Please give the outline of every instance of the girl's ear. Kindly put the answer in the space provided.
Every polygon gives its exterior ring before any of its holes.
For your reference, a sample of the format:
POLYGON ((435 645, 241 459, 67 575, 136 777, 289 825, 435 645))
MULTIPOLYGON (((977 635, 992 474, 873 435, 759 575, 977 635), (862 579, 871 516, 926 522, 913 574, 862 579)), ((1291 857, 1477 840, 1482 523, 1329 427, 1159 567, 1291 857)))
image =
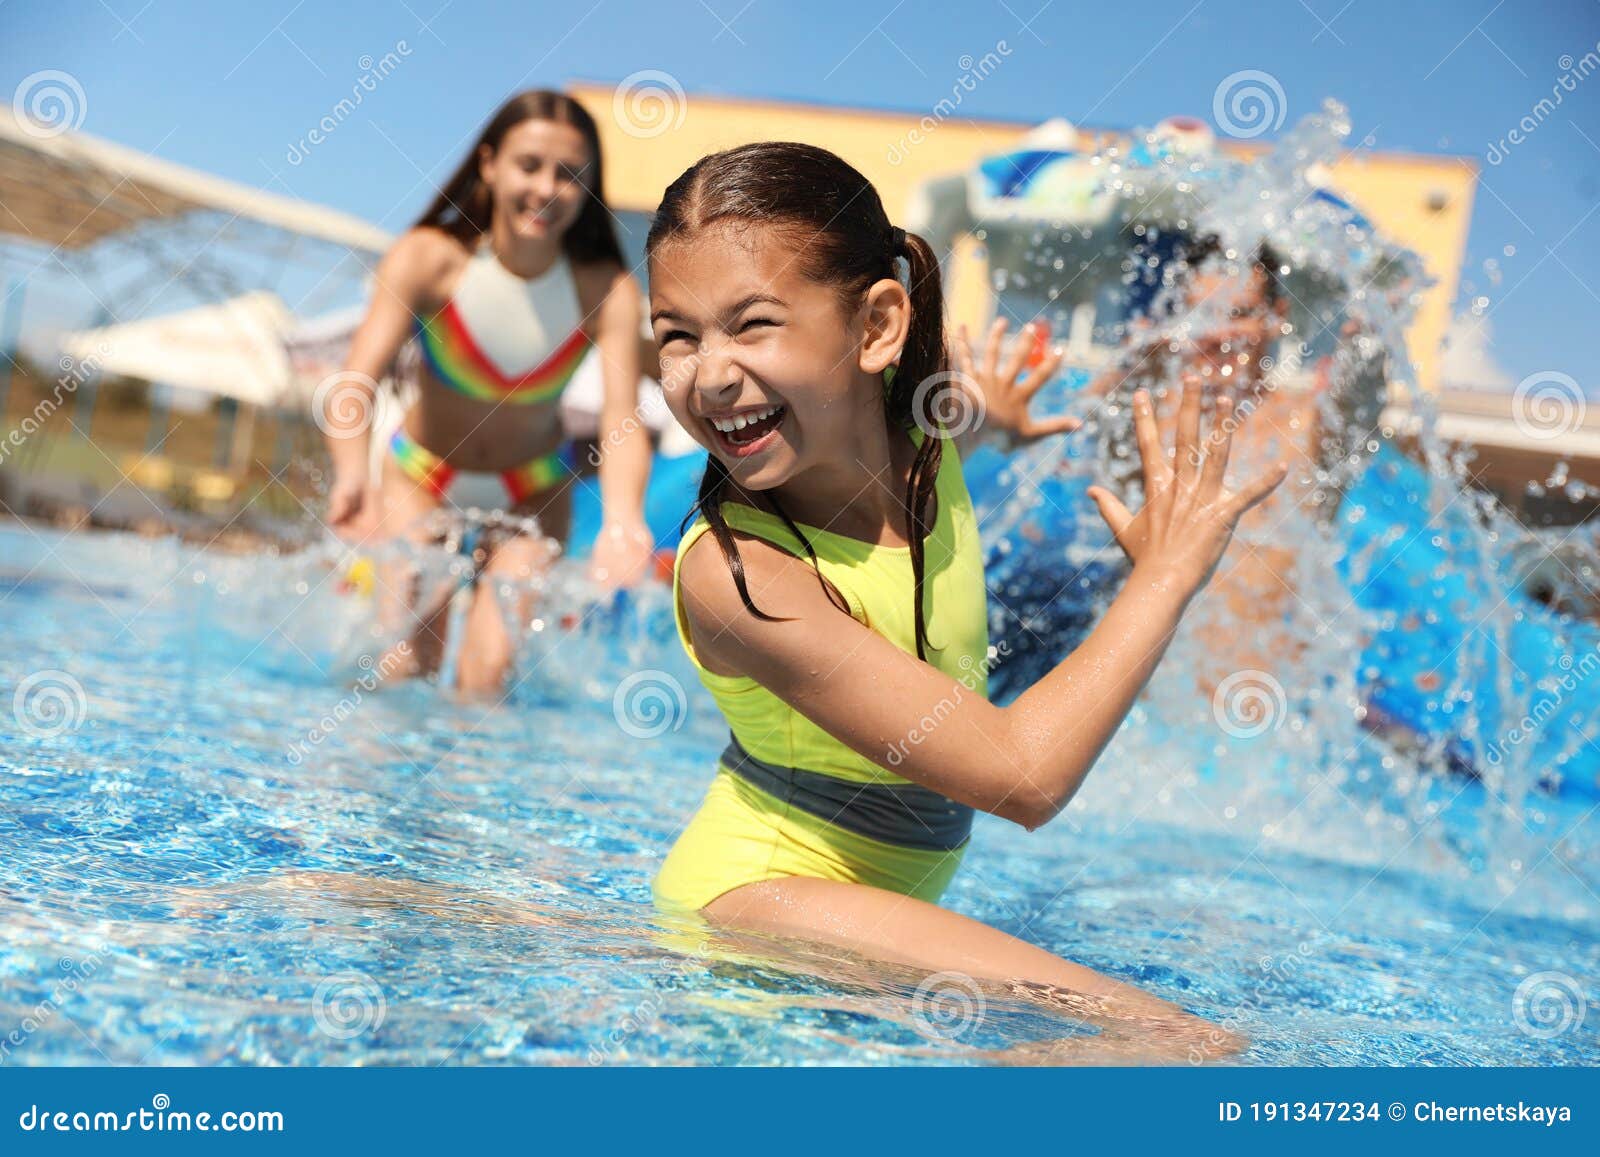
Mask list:
POLYGON ((877 374, 897 363, 909 334, 911 311, 910 299, 904 287, 896 280, 885 278, 874 283, 867 291, 862 310, 863 338, 857 365, 865 374, 877 374))
POLYGON ((488 170, 494 158, 494 151, 487 145, 479 145, 477 158, 479 178, 488 186, 490 180, 488 170))

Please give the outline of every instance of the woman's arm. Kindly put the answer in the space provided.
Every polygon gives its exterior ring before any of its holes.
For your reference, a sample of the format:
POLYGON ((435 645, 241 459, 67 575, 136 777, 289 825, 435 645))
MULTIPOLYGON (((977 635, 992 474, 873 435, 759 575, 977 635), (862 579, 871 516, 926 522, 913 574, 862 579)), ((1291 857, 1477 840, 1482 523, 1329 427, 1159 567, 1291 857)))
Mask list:
POLYGON ((451 240, 431 230, 414 230, 401 237, 381 260, 375 273, 375 286, 367 314, 354 335, 342 370, 319 386, 313 403, 320 408, 314 417, 326 435, 335 478, 329 492, 327 522, 336 531, 354 534, 368 525, 378 506, 370 497, 369 446, 377 383, 388 371, 411 332, 415 320, 433 295, 433 285, 449 265, 451 240))
POLYGON ((602 288, 603 294, 595 311, 596 353, 602 360, 603 395, 598 444, 603 523, 595 544, 592 568, 595 580, 610 586, 631 586, 647 573, 654 542, 644 520, 644 499, 651 466, 651 436, 640 414, 638 388, 641 372, 640 328, 641 324, 640 291, 633 276, 616 269, 602 288))
POLYGON ((1220 398, 1216 429, 1201 443, 1199 390, 1187 389, 1184 397, 1175 458, 1170 464, 1159 443, 1148 395, 1136 395, 1136 423, 1150 501, 1134 516, 1110 493, 1095 487, 1090 492, 1134 566, 1130 577, 1086 642, 1008 707, 997 707, 963 684, 908 654, 832 605, 806 563, 758 539, 746 537, 739 546, 756 606, 781 620, 764 622, 745 608, 722 557, 701 538, 684 557, 681 570, 685 609, 697 655, 714 672, 752 677, 858 753, 946 796, 1034 829, 1064 808, 1122 722, 1165 651, 1190 600, 1208 581, 1240 516, 1283 481, 1282 466, 1236 493, 1223 487, 1233 408, 1220 398))

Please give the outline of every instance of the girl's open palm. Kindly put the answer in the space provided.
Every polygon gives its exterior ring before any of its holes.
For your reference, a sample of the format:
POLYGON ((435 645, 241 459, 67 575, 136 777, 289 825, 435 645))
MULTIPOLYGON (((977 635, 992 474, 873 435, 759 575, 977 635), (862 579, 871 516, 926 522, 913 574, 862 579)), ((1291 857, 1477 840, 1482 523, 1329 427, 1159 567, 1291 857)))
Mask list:
POLYGON ((1224 485, 1233 431, 1237 424, 1231 398, 1219 395, 1209 434, 1201 440, 1201 387, 1191 379, 1184 384, 1178 415, 1175 451, 1170 461, 1162 445, 1149 392, 1138 389, 1133 398, 1135 431, 1143 468, 1145 504, 1135 515, 1111 492, 1095 485, 1088 491, 1124 551, 1136 567, 1152 567, 1197 591, 1209 580, 1243 514, 1264 500, 1286 478, 1288 467, 1283 461, 1235 492, 1224 485))
POLYGON ((989 430, 1005 434, 1013 445, 1076 430, 1082 423, 1074 417, 1034 418, 1029 410, 1033 397, 1053 378, 1064 360, 1061 350, 1048 351, 1019 384, 1018 379, 1025 367, 1040 325, 1034 321, 1023 326, 1011 354, 1002 362, 1001 355, 1008 324, 1004 317, 996 319, 990 328, 981 365, 975 362, 971 343, 965 325, 960 326, 952 349, 961 387, 975 397, 971 399, 989 430))

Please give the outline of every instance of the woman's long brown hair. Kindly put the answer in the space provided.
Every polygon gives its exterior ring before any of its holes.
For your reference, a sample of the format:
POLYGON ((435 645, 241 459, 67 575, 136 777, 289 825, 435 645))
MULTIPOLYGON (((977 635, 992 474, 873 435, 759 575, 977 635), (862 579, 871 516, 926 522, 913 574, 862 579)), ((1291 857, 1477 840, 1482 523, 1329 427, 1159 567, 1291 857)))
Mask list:
POLYGON ((491 192, 480 176, 479 154, 483 146, 497 152, 509 131, 527 120, 545 120, 572 125, 584 137, 590 158, 583 183, 588 195, 578 217, 562 238, 563 251, 573 263, 611 262, 625 264, 611 214, 605 202, 600 143, 595 121, 574 98, 557 91, 540 89, 521 92, 508 99, 489 119, 471 149, 415 225, 441 228, 471 248, 490 227, 493 212, 491 192))
MULTIPOLYGON (((931 531, 928 514, 945 443, 935 409, 948 388, 942 294, 937 257, 923 238, 894 229, 873 186, 860 172, 829 151, 801 143, 763 142, 705 156, 667 188, 645 243, 647 260, 666 242, 692 241, 693 234, 715 223, 731 221, 781 230, 794 245, 798 269, 812 281, 835 288, 845 311, 854 311, 873 282, 896 277, 895 258, 906 258, 912 320, 898 366, 885 393, 885 420, 893 437, 917 424, 927 433, 914 460, 905 498, 906 528, 914 574, 914 618, 917 657, 927 659, 924 540, 931 531)), ((694 510, 708 522, 746 607, 761 620, 778 621, 754 605, 736 542, 721 512, 732 485, 726 466, 714 455, 709 456, 694 510)), ((811 542, 780 506, 774 493, 765 496, 803 546, 830 601, 848 614, 839 594, 823 580, 811 542)))

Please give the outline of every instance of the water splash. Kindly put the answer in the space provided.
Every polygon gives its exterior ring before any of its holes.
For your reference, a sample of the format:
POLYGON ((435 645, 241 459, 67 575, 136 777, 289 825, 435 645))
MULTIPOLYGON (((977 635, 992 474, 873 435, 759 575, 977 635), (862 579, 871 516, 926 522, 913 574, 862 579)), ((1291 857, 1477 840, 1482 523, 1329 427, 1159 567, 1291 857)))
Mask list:
MULTIPOLYGON (((1429 279, 1420 261, 1327 187, 1352 129, 1344 109, 1331 101, 1250 162, 1167 154, 1141 166, 1122 153, 1105 160, 1105 191, 1121 194, 1118 265, 1104 230, 1034 228, 1019 267, 994 270, 1003 313, 1070 329, 1074 306, 1097 302, 1096 339, 1107 358, 1055 382, 1042 401, 1087 419, 1073 443, 1035 447, 1009 462, 974 461, 972 484, 991 551, 992 632, 1011 656, 991 682, 1001 697, 1015 693, 1068 651, 1097 618, 1125 567, 1082 491, 1092 481, 1114 481, 1137 499, 1137 455, 1129 433, 1128 393, 1141 384, 1161 399, 1178 389, 1178 359, 1150 359, 1150 348, 1193 349, 1238 322, 1230 293, 1197 294, 1203 273, 1241 283, 1264 252, 1290 305, 1279 336, 1253 387, 1217 377, 1248 413, 1230 477, 1247 476, 1292 444, 1299 451, 1285 501, 1266 519, 1246 521, 1213 587, 1195 605, 1180 637, 1080 798, 1095 813, 1241 833, 1263 845, 1451 878, 1497 905, 1594 917, 1600 846, 1586 820, 1600 770, 1600 680, 1584 684, 1600 661, 1594 623, 1552 611, 1525 593, 1528 572, 1541 567, 1570 607, 1596 571, 1580 557, 1593 532, 1538 533, 1471 484, 1472 457, 1438 439, 1432 400, 1421 391, 1405 338, 1429 279), (1422 417, 1404 446, 1380 415, 1396 402, 1422 417), (1185 259, 1205 234, 1218 238, 1209 264, 1185 259), (1113 291, 1086 292, 1082 279, 1098 275, 1113 291)), ((989 254, 1015 254, 989 228, 989 254)))
MULTIPOLYGON (((424 612, 451 604, 472 572, 465 522, 442 525, 437 545, 383 547, 359 565, 346 546, 314 536, 302 550, 242 558, 124 535, 50 535, 0 528, 9 619, 0 686, 19 689, 60 664, 77 688, 66 721, 10 738, 0 756, 0 903, 11 935, 0 952, 0 991, 29 1034, 7 1063, 266 1063, 953 1062, 1037 1036, 1036 1011, 958 990, 978 1020, 929 1018, 923 986, 876 974, 843 984, 739 954, 705 952, 702 935, 653 918, 647 882, 708 783, 724 727, 679 649, 665 590, 599 599, 570 559, 535 580, 489 582, 519 650, 504 700, 465 700, 419 679, 365 686, 405 629, 376 615, 377 584, 390 569, 409 576, 424 612)), ((1237 264, 1271 221, 1299 300, 1288 337, 1326 336, 1326 398, 1345 394, 1278 524, 1250 530, 1251 546, 1292 546, 1276 634, 1284 649, 1217 672, 1218 643, 1239 632, 1237 611, 1211 591, 1072 809, 1034 835, 983 816, 949 904, 1085 964, 1155 989, 1256 1038, 1248 1063, 1596 1063, 1593 1015, 1529 1033, 1517 1009, 1554 986, 1580 997, 1596 962, 1596 851, 1585 799, 1552 778, 1593 748, 1593 682, 1571 689, 1594 639, 1580 619, 1517 593, 1554 547, 1463 484, 1470 464, 1423 428, 1412 458, 1362 414, 1378 359, 1391 393, 1417 395, 1403 337, 1421 271, 1379 235, 1318 216, 1314 168, 1334 161, 1349 130, 1336 110, 1300 127, 1249 172, 1162 160, 1172 213, 1152 227, 1133 214, 1092 239, 1033 230, 1020 268, 996 270, 1010 305, 1072 304, 1062 282, 1110 269, 1108 296, 1153 288, 1152 315, 1183 289, 1162 232, 1203 224, 1227 233, 1237 264), (1540 717, 1529 739, 1510 738, 1522 716, 1540 717)), ((1095 419, 1095 428, 1006 459, 985 451, 967 464, 991 557, 995 641, 1012 643, 991 685, 1012 694, 1089 630, 1123 567, 1082 490, 1114 469, 1122 402, 1085 395, 1100 365, 1062 377, 1045 400, 1095 419)), ((1593 530, 1566 534, 1548 602, 1558 608, 1594 590, 1593 530)), ((1164 313, 1191 341, 1224 319, 1192 309, 1164 313)), ((1114 159, 1107 180, 1154 193, 1156 177, 1114 159)), ((1095 329, 1105 347, 1136 332, 1120 314, 1095 329)))

